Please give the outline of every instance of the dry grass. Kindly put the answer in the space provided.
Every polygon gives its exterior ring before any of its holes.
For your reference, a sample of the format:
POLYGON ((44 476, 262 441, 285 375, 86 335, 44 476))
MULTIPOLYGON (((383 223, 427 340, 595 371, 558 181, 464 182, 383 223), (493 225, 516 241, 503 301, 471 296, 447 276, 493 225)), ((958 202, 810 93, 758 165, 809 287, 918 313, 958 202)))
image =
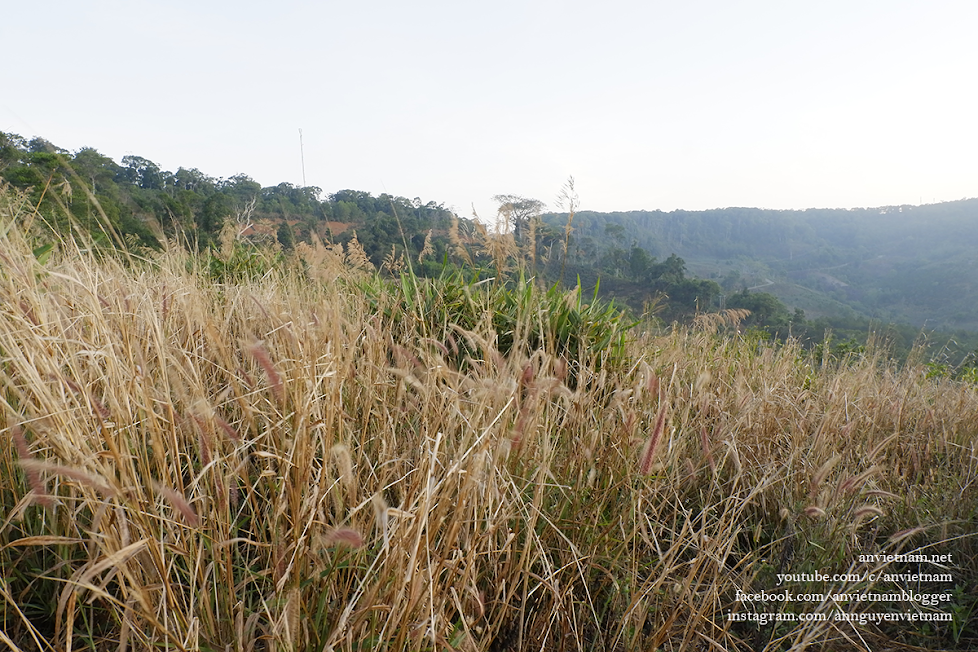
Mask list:
MULTIPOLYGON (((978 394, 973 386, 929 379, 912 363, 898 369, 876 354, 842 363, 811 361, 794 344, 776 348, 748 339, 688 331, 636 336, 622 364, 609 364, 592 351, 568 360, 546 338, 536 350, 515 346, 501 354, 490 305, 472 329, 447 324, 436 333, 416 314, 385 314, 349 281, 338 256, 319 256, 332 270, 283 271, 233 285, 211 284, 186 256, 174 250, 148 262, 122 261, 65 243, 42 265, 17 223, 24 210, 7 194, 0 229, 0 389, 9 445, 0 453, 2 638, 12 649, 215 650, 663 650, 898 649, 902 642, 937 649, 976 642, 973 623, 889 626, 796 622, 758 627, 726 618, 752 607, 734 601, 735 591, 776 590, 775 573, 880 569, 857 561, 860 552, 952 552, 954 579, 968 591, 978 579, 975 558, 978 394), (463 340, 486 355, 459 366, 451 355, 463 340)), ((792 586, 794 591, 891 590, 893 585, 813 583, 792 586)), ((757 610, 828 612, 830 604, 775 604, 757 610)))

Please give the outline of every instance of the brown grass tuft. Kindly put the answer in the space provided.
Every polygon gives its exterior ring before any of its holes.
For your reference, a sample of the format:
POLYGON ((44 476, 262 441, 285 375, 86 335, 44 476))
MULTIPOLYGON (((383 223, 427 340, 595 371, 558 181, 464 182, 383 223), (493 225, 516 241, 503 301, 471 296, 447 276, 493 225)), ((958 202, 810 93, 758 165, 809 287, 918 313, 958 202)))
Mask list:
POLYGON ((35 459, 25 459, 21 458, 21 465, 25 470, 34 473, 43 472, 64 477, 97 490, 105 496, 115 496, 118 492, 106 483, 104 479, 82 470, 70 467, 43 462, 35 459))
POLYGON ((246 350, 257 362, 264 372, 271 388, 273 394, 280 405, 284 405, 284 385, 269 356, 261 341, 256 341, 246 346, 246 350))
POLYGON ((639 467, 639 471, 641 475, 648 475, 652 468, 652 463, 657 448, 663 432, 665 428, 666 418, 666 405, 663 403, 660 407, 654 428, 644 448, 639 467))
POLYGON ((823 518, 827 516, 826 512, 821 508, 817 506, 810 506, 804 509, 804 514, 810 518, 817 519, 823 518))
POLYGON ((702 454, 707 461, 712 472, 716 473, 716 463, 714 458, 711 444, 706 426, 705 425, 700 428, 700 438, 702 454))
POLYGON ((181 514, 188 525, 195 528, 200 525, 200 520, 195 510, 181 493, 174 490, 156 481, 152 481, 152 485, 157 492, 166 498, 173 508, 181 514))
POLYGON ((352 548, 362 548, 365 544, 363 537, 357 530, 350 528, 339 528, 331 531, 326 535, 325 540, 328 545, 340 545, 352 548))
POLYGON ((20 465, 24 468, 25 474, 33 494, 32 500, 43 507, 50 508, 54 503, 52 497, 48 494, 35 465, 39 464, 30 451, 22 430, 19 425, 13 424, 9 427, 18 453, 20 465))
MULTIPOLYGON (((954 553, 956 582, 969 587, 978 574, 974 543, 978 392, 971 383, 927 378, 921 363, 895 364, 882 357, 817 360, 795 342, 766 342, 732 333, 735 314, 713 317, 713 331, 642 324, 620 351, 560 348, 560 337, 546 331, 548 304, 536 289, 511 297, 505 270, 519 262, 512 236, 467 224, 454 259, 483 245, 499 275, 486 282, 430 281, 431 294, 405 296, 405 285, 346 264, 339 246, 297 246, 294 260, 238 282, 212 283, 207 265, 177 248, 126 263, 66 242, 41 265, 0 193, 0 418, 17 424, 0 456, 0 495, 7 497, 0 532, 0 600, 9 614, 0 631, 22 650, 165 648, 351 650, 366 643, 376 649, 557 650, 848 649, 838 630, 799 620, 765 628, 729 619, 735 590, 771 591, 770 572, 845 572, 857 554, 918 549, 954 553)), ((872 649, 900 647, 905 628, 847 623, 844 634, 872 649)), ((944 649, 978 649, 966 625, 955 641, 946 627, 913 639, 944 649)), ((822 609, 818 604, 784 603, 784 614, 822 609)), ((826 587, 803 584, 790 590, 820 592, 826 587)))

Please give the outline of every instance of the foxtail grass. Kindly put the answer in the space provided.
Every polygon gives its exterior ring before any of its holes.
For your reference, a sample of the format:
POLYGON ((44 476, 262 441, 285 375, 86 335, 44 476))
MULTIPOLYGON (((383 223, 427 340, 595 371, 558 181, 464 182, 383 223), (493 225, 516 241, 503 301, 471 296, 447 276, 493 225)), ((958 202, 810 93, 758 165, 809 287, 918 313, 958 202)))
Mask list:
MULTIPOLYGON (((960 615, 975 605, 966 590, 978 580, 974 540, 978 499, 974 385, 930 378, 914 363, 898 367, 878 349, 840 365, 822 364, 791 342, 777 346, 715 332, 731 315, 702 319, 711 328, 629 331, 620 315, 573 292, 467 280, 461 276, 393 283, 366 270, 356 251, 343 257, 320 245, 304 262, 223 277, 175 247, 142 262, 94 254, 82 243, 61 240, 42 262, 17 198, 6 195, 0 235, 0 377, 5 445, 0 453, 2 640, 13 649, 423 650, 850 649, 854 639, 876 649, 973 647, 978 640, 973 621, 910 625, 783 621, 775 627, 730 618, 749 610, 831 613, 832 601, 751 605, 735 600, 736 592, 775 591, 778 573, 906 570, 899 563, 860 564, 859 553, 950 553, 960 615)), ((790 591, 897 591, 895 584, 802 582, 790 591)))

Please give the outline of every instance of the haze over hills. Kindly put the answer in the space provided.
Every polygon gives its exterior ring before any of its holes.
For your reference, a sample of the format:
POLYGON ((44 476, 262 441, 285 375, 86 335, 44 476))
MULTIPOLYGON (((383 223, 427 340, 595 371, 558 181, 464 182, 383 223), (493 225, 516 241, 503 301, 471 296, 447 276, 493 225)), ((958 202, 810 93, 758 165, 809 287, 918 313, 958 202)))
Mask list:
MULTIPOLYGON (((885 322, 903 322, 932 329, 978 330, 978 198, 926 205, 855 209, 769 210, 752 208, 731 208, 702 211, 639 211, 606 213, 583 211, 574 215, 574 233, 581 249, 637 246, 660 258, 675 253, 684 259, 693 275, 718 281, 726 293, 746 288, 772 293, 793 308, 801 308, 810 318, 847 311, 885 322)), ((551 215, 545 219, 555 227, 567 220, 565 216, 551 215)))

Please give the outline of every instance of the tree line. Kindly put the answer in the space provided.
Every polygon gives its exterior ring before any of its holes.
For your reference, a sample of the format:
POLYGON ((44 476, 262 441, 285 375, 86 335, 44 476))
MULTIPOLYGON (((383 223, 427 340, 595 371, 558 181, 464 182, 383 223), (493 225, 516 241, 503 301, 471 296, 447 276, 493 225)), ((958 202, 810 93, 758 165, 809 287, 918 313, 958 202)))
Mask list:
POLYGON ((53 227, 62 233, 80 228, 97 235, 109 227, 133 245, 158 248, 164 239, 175 239, 203 251, 214 245, 228 219, 243 231, 258 232, 257 224, 271 229, 271 238, 286 249, 317 236, 333 243, 346 243, 356 236, 373 263, 379 267, 393 246, 416 257, 424 246, 426 234, 431 230, 441 235, 429 242, 434 254, 445 252, 451 213, 439 203, 344 189, 327 195, 317 186, 302 187, 287 183, 264 187, 244 173, 224 179, 212 177, 195 168, 181 168, 171 172, 142 156, 124 156, 119 164, 89 146, 72 153, 41 138, 26 139, 18 135, 0 132, 0 180, 23 192, 53 227), (345 225, 337 232, 332 232, 337 224, 345 225))
MULTIPOLYGON (((118 163, 89 146, 72 152, 44 140, 0 132, 0 180, 24 193, 50 227, 66 234, 80 228, 98 239, 114 233, 128 246, 160 248, 167 239, 204 252, 216 249, 222 229, 230 223, 241 232, 287 249, 316 238, 335 244, 348 244, 355 238, 371 263, 380 270, 392 258, 410 262, 420 275, 436 275, 448 264, 463 267, 475 274, 499 274, 490 259, 502 253, 516 263, 510 267, 550 285, 580 283, 628 305, 636 315, 648 310, 663 322, 686 321, 700 313, 735 308, 751 311, 746 325, 777 339, 791 335, 818 343, 829 330, 846 341, 865 341, 873 322, 853 312, 808 321, 802 310, 791 310, 771 294, 749 291, 736 279, 708 280, 689 276, 685 260, 676 253, 680 244, 703 243, 724 255, 742 255, 746 246, 772 252, 784 247, 821 264, 839 259, 822 244, 853 228, 851 216, 830 210, 805 215, 812 220, 778 220, 773 212, 742 209, 695 213, 636 212, 623 214, 577 213, 573 184, 564 193, 570 212, 547 214, 544 202, 516 195, 496 195, 504 231, 493 234, 480 222, 457 217, 438 202, 344 189, 328 194, 316 186, 302 187, 287 183, 264 187, 244 173, 218 179, 191 167, 169 171, 145 157, 128 155, 118 163), (717 229, 739 234, 734 238, 718 237, 717 229), (797 242, 809 243, 803 252, 797 242)), ((901 325, 889 328, 901 351, 909 348, 919 330, 901 325)), ((900 210, 880 218, 906 232, 913 229, 900 210)), ((941 218, 957 220, 972 207, 958 204, 945 208, 941 218)))

